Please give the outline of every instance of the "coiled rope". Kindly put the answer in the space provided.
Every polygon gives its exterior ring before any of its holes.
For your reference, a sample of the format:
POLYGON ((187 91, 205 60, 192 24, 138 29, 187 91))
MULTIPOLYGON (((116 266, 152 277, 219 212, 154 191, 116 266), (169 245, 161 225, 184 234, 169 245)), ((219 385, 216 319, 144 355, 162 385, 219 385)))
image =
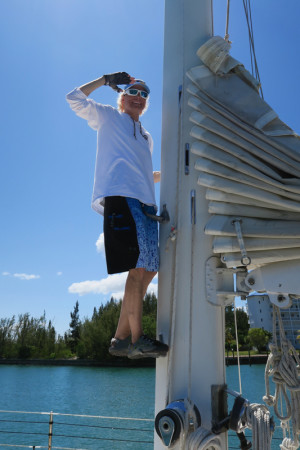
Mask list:
POLYGON ((276 415, 281 421, 281 427, 285 430, 290 419, 292 426, 292 439, 285 437, 280 447, 284 450, 295 450, 299 448, 300 420, 300 379, 299 375, 300 367, 300 361, 295 349, 286 337, 281 317, 280 310, 277 306, 273 305, 273 341, 270 347, 271 352, 268 358, 265 371, 265 376, 266 394, 263 398, 267 405, 274 407, 274 411, 276 415), (273 381, 275 385, 275 395, 271 396, 269 378, 273 376, 273 381), (279 413, 279 403, 282 396, 285 402, 285 415, 282 407, 279 413), (277 341, 276 324, 278 321, 280 345, 277 341))
POLYGON ((187 441, 187 450, 222 450, 222 447, 220 438, 203 427, 199 427, 199 428, 188 436, 187 441))
POLYGON ((270 413, 267 407, 264 405, 254 403, 249 405, 248 405, 246 409, 247 427, 252 430, 252 442, 254 450, 270 450, 271 448, 272 435, 274 430, 271 426, 270 421, 270 413))
POLYGON ((280 448, 283 450, 297 450, 299 447, 292 439, 288 438, 284 438, 284 439, 281 445, 280 443, 280 448))

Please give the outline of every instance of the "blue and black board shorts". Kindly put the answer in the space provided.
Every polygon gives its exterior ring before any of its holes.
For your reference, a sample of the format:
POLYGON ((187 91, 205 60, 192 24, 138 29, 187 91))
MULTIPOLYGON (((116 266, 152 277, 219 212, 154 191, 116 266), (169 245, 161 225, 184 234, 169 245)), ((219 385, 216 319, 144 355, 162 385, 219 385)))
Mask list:
POLYGON ((115 196, 105 197, 104 216, 104 240, 107 268, 108 274, 120 273, 135 268, 144 268, 148 271, 158 271, 159 265, 158 242, 158 229, 157 222, 146 216, 143 211, 151 214, 155 214, 155 207, 143 204, 139 200, 127 197, 115 196))

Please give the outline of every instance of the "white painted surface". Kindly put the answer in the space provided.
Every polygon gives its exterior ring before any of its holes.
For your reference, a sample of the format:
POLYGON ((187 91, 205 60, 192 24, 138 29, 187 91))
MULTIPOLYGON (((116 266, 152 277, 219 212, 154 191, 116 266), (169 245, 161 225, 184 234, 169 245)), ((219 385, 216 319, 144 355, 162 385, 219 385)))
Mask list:
MULTIPOLYGON (((224 322, 222 309, 207 303, 205 296, 205 261, 212 254, 212 237, 204 235, 204 227, 208 219, 208 210, 204 187, 197 186, 197 174, 194 168, 195 156, 190 154, 189 175, 185 175, 185 144, 194 142, 189 133, 192 125, 189 121, 191 110, 187 103, 189 95, 184 91, 188 81, 185 72, 200 62, 196 54, 197 50, 211 34, 211 0, 166 0, 166 7, 163 112, 161 205, 166 203, 171 219, 170 224, 161 226, 160 237, 161 268, 159 274, 158 303, 158 332, 170 346, 169 357, 157 359, 156 382, 156 413, 165 408, 170 401, 186 397, 190 397, 200 410, 203 426, 211 429, 211 385, 225 383, 224 352, 224 322), (196 225, 191 224, 191 190, 196 191, 196 225), (173 242, 167 241, 172 225, 177 227, 177 240, 173 242), (179 112, 179 88, 183 84, 183 92, 181 102, 181 118, 179 112)), ((155 435, 155 450, 166 448, 155 435)), ((224 439, 224 450, 228 445, 224 439)))

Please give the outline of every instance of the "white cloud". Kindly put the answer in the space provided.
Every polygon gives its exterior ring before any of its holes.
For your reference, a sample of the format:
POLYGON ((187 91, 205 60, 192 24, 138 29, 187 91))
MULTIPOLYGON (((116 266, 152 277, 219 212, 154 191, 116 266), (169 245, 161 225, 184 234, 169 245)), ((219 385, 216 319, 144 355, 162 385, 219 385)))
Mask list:
POLYGON ((119 300, 123 299, 124 291, 125 290, 117 292, 113 292, 109 295, 112 297, 117 300, 119 300))
POLYGON ((62 274, 63 273, 59 271, 58 273, 57 271, 57 276, 61 276, 62 274))
POLYGON ((12 274, 8 272, 2 272, 2 275, 5 276, 10 276, 21 279, 22 280, 26 280, 39 279, 40 277, 40 275, 30 274, 20 273, 16 273, 12 274))
POLYGON ((99 253, 103 253, 104 251, 104 233, 101 233, 99 236, 98 240, 97 240, 95 245, 96 245, 97 252, 99 253))
MULTIPOLYGON (((108 275, 109 276, 100 280, 95 280, 85 281, 77 283, 73 283, 68 289, 69 293, 73 293, 82 296, 88 294, 102 294, 106 295, 109 294, 117 299, 121 299, 123 296, 125 287, 125 283, 127 278, 128 272, 125 272, 120 274, 108 275)), ((151 282, 147 290, 148 293, 155 293, 157 296, 157 284, 152 282, 151 282)), ((158 279, 155 276, 154 280, 158 279)))
POLYGON ((158 284, 156 284, 152 282, 151 282, 148 287, 147 292, 148 293, 150 294, 153 293, 157 296, 158 286, 158 284))
POLYGON ((84 295, 92 293, 95 294, 108 294, 113 292, 117 293, 122 292, 123 294, 128 271, 120 274, 108 275, 108 277, 100 280, 85 281, 77 283, 73 283, 68 289, 69 293, 75 293, 80 295, 84 295))
POLYGON ((38 275, 30 274, 20 273, 16 273, 14 274, 13 275, 13 276, 22 280, 26 280, 37 279, 41 277, 38 275))

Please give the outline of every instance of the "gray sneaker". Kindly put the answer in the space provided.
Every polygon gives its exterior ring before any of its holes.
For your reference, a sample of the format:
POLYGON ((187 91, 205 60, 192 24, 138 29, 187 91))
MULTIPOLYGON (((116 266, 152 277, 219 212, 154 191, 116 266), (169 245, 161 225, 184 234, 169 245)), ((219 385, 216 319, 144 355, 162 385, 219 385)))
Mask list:
POLYGON ((127 356, 128 354, 128 349, 129 345, 131 342, 131 336, 126 337, 128 338, 122 340, 117 338, 112 338, 111 340, 111 344, 108 351, 111 355, 118 356, 127 356))
POLYGON ((145 335, 142 335, 139 339, 135 344, 130 344, 128 350, 128 358, 133 359, 145 358, 150 357, 155 358, 163 356, 166 356, 169 348, 168 345, 164 344, 145 335))

